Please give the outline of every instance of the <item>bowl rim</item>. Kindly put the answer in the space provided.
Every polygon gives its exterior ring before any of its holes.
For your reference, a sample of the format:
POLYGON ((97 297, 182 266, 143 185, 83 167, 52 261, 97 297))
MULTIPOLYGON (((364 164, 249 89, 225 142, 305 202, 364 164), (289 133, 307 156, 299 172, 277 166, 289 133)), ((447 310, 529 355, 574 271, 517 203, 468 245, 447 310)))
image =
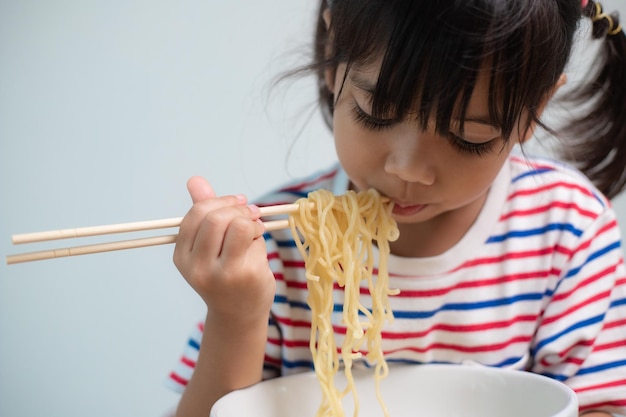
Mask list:
MULTIPOLYGON (((561 391, 566 398, 566 406, 551 417, 562 417, 578 414, 578 398, 574 390, 562 382, 548 376, 521 369, 495 367, 474 363, 469 364, 459 363, 429 363, 425 364, 390 364, 388 373, 396 373, 415 372, 419 368, 419 372, 434 372, 475 374, 480 373, 486 373, 492 375, 501 375, 515 373, 517 377, 534 380, 540 383, 547 384, 556 389, 561 391)), ((278 377, 261 381, 253 385, 227 393, 215 402, 209 415, 211 417, 218 417, 230 401, 235 401, 251 392, 280 387, 302 379, 316 379, 316 373, 311 370, 278 377)), ((365 378, 372 378, 372 368, 366 367, 354 367, 353 372, 355 381, 365 378)), ((342 369, 337 373, 342 375, 342 369)), ((380 382, 385 384, 384 379, 380 382)))

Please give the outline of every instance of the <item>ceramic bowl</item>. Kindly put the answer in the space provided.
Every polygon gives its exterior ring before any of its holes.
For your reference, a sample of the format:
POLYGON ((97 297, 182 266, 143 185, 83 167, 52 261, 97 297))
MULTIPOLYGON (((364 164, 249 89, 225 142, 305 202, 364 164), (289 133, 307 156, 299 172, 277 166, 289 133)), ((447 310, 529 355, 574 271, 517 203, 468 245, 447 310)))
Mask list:
MULTIPOLYGON (((381 393, 391 417, 578 417, 578 403, 575 393, 565 385, 550 378, 527 372, 478 366, 446 365, 413 365, 391 367, 388 377, 381 381, 381 393)), ((321 401, 321 393, 318 381, 313 373, 304 373, 265 381, 248 388, 232 392, 216 402, 211 412, 210 417, 314 417, 321 401)), ((376 395, 375 385, 371 370, 354 370, 354 378, 359 398, 359 417, 383 417, 376 395)), ((352 396, 348 395, 343 402, 345 415, 351 417, 353 413, 352 396)), ((345 378, 341 372, 336 377, 337 386, 345 386, 345 378)))

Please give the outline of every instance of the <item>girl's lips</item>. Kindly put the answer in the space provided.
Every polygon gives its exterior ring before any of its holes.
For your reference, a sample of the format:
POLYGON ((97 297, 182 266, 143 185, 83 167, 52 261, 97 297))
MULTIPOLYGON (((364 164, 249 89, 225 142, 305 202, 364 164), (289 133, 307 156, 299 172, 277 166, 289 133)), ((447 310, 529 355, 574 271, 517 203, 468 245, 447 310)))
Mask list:
POLYGON ((392 213, 396 215, 404 216, 408 216, 413 215, 421 211, 426 206, 425 204, 415 205, 407 205, 400 203, 394 203, 392 213))

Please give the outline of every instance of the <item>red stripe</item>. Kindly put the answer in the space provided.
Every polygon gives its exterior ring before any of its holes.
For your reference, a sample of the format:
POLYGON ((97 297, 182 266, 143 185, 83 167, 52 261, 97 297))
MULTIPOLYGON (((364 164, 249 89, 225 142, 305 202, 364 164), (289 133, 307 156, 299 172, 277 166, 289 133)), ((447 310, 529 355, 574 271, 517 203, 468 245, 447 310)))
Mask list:
MULTIPOLYGON (((387 350, 382 353, 385 355, 389 355, 401 352, 413 352, 422 354, 434 350, 449 350, 466 353, 479 353, 496 351, 504 349, 511 345, 522 343, 527 344, 532 338, 532 336, 518 336, 500 343, 494 344, 470 346, 464 345, 444 343, 433 343, 421 348, 413 346, 402 347, 397 349, 387 350)), ((283 345, 290 348, 309 348, 310 344, 309 340, 283 340, 283 345)), ((369 352, 364 349, 359 351, 365 356, 369 352)), ((337 345, 337 350, 340 351, 341 347, 337 345)))
POLYGON ((295 328, 304 327, 311 327, 311 325, 310 321, 302 320, 292 320, 289 318, 282 317, 275 315, 274 317, 275 321, 291 327, 297 327, 295 328))
POLYGON ((552 316, 546 317, 542 322, 543 325, 545 325, 556 321, 582 308, 600 300, 607 299, 612 291, 608 290, 595 295, 595 296, 586 299, 581 302, 570 307, 559 314, 552 316))
MULTIPOLYGON (((536 320, 536 315, 522 315, 508 320, 468 325, 436 324, 427 330, 416 332, 395 332, 383 331, 381 334, 383 339, 388 340, 416 339, 426 337, 430 332, 437 331, 443 331, 463 333, 475 332, 508 327, 516 323, 527 322, 531 322, 536 320)), ((445 344, 434 344, 422 349, 412 348, 402 348, 391 352, 404 350, 427 351, 433 349, 452 349, 464 352, 477 352, 490 351, 500 349, 514 343, 529 342, 533 335, 522 335, 515 337, 508 341, 499 344, 478 346, 474 347, 464 347, 459 345, 445 344)), ((301 348, 309 346, 310 341, 308 339, 300 339, 282 340, 283 345, 287 347, 297 347, 301 348)), ((276 317, 276 321, 295 327, 310 327, 311 323, 304 321, 293 321, 287 318, 276 317)), ((342 326, 333 325, 334 334, 345 335, 346 331, 346 327, 342 326)), ((278 345, 282 342, 273 338, 272 343, 278 345)))
POLYGON ((577 388, 575 391, 579 393, 592 390, 601 390, 609 388, 619 387, 622 386, 626 386, 626 379, 622 379, 622 380, 611 381, 604 383, 586 387, 581 388, 577 388))
POLYGON ((508 213, 502 215, 499 220, 503 221, 512 217, 520 217, 543 213, 552 209, 559 208, 559 209, 570 210, 572 209, 582 216, 588 217, 594 219, 598 217, 597 213, 587 210, 583 209, 574 203, 568 203, 556 201, 544 206, 536 207, 531 209, 521 210, 515 210, 508 213))
POLYGON ((607 268, 579 282, 575 287, 570 290, 566 292, 555 294, 553 298, 553 302, 568 298, 575 292, 583 288, 601 278, 609 274, 613 273, 617 269, 617 265, 615 265, 607 268))
POLYGON ((283 263, 286 269, 287 268, 305 268, 305 262, 302 260, 285 260, 283 263))
MULTIPOLYGON (((460 266, 448 272, 449 273, 455 272, 462 269, 480 265, 500 263, 507 260, 543 256, 548 256, 554 253, 561 253, 570 256, 573 252, 572 250, 558 245, 531 251, 513 252, 509 252, 503 255, 492 257, 479 258, 466 262, 460 266)), ((299 268, 304 269, 305 265, 304 261, 298 260, 289 260, 284 262, 285 268, 299 268)), ((393 274, 392 277, 402 278, 409 277, 405 275, 393 274)))
POLYGON ((509 201, 517 197, 522 196, 526 196, 539 193, 553 189, 558 187, 562 187, 568 189, 578 190, 583 194, 587 196, 595 197, 595 195, 590 191, 588 189, 577 184, 573 184, 561 181, 559 182, 552 183, 545 186, 529 189, 521 190, 516 192, 509 195, 508 199, 509 201))
POLYGON ((475 288, 491 286, 498 286, 504 283, 508 282, 537 279, 542 280, 551 275, 553 275, 554 271, 534 271, 508 275, 500 277, 484 279, 473 281, 460 283, 452 286, 429 290, 402 290, 396 297, 402 298, 419 297, 429 297, 445 295, 455 290, 462 289, 475 288))
POLYGON ((169 376, 170 379, 176 382, 181 385, 185 386, 188 384, 188 380, 185 379, 173 372, 171 372, 169 376))
POLYGON ((281 345, 281 339, 277 338, 274 338, 268 337, 266 341, 267 343, 272 345, 279 346, 281 345))
POLYGON ((533 162, 530 161, 530 160, 514 156, 511 156, 511 161, 522 165, 525 167, 531 167, 534 169, 538 169, 540 168, 545 169, 549 169, 553 170, 556 168, 552 165, 543 163, 537 161, 533 162))
POLYGON ((392 340, 397 339, 420 338, 424 337, 434 331, 442 331, 458 333, 464 333, 475 332, 508 327, 517 323, 536 321, 537 317, 536 315, 522 315, 506 320, 499 321, 465 325, 439 324, 434 325, 426 330, 418 332, 382 332, 382 338, 392 340))
POLYGON ((613 349, 622 347, 626 347, 626 340, 623 340, 614 342, 610 343, 607 343, 595 346, 593 350, 594 352, 599 351, 613 349))
MULTIPOLYGON (((383 331, 381 334, 384 339, 394 340, 398 339, 419 338, 423 337, 435 331, 442 331, 458 333, 463 333, 483 331, 491 329, 505 328, 517 323, 537 321, 537 316, 532 314, 516 316, 510 319, 498 321, 473 324, 463 325, 458 325, 442 323, 436 324, 427 329, 417 332, 397 332, 383 331)), ((287 317, 273 316, 276 321, 286 326, 297 328, 311 328, 311 322, 306 320, 293 320, 287 317)), ((336 333, 345 334, 346 327, 334 325, 333 327, 336 333)))
POLYGON ((509 260, 552 255, 554 253, 562 253, 569 256, 572 252, 570 249, 557 245, 551 247, 528 251, 514 252, 509 252, 503 255, 492 257, 480 258, 469 261, 449 272, 455 272, 461 269, 467 268, 480 265, 500 263, 509 260))
POLYGON ((618 408, 622 407, 626 407, 626 399, 618 400, 601 402, 584 405, 579 406, 579 412, 604 408, 614 407, 618 408))
POLYGON ((279 367, 281 366, 282 362, 280 359, 267 356, 266 354, 264 357, 264 362, 275 365, 279 367))
POLYGON ((196 362, 188 358, 183 356, 182 358, 181 356, 180 362, 190 367, 195 368, 196 362))
POLYGON ((588 248, 594 240, 595 240, 600 236, 606 232, 618 227, 616 220, 611 221, 613 222, 608 223, 598 230, 595 235, 588 240, 584 242, 579 246, 572 251, 572 253, 575 253, 588 248))
POLYGON ((608 329, 617 327, 626 326, 626 319, 623 319, 615 321, 605 323, 603 329, 608 329))
POLYGON ((446 350, 451 350, 466 353, 478 353, 496 351, 501 350, 511 345, 521 343, 528 343, 532 338, 532 336, 517 336, 506 341, 495 344, 471 346, 454 344, 436 343, 431 344, 422 348, 412 347, 408 347, 396 349, 384 352, 385 355, 405 351, 410 351, 418 353, 424 353, 435 349, 446 350))
MULTIPOLYGON (((459 283, 452 286, 426 290, 402 290, 400 294, 393 296, 400 298, 431 297, 444 295, 458 289, 463 289, 483 287, 498 285, 508 282, 518 281, 532 279, 544 279, 552 275, 557 277, 561 272, 558 270, 550 270, 548 271, 534 271, 508 275, 499 277, 459 283)), ((307 290, 307 283, 299 281, 286 281, 287 288, 307 290)), ((366 287, 360 287, 361 294, 369 294, 369 289, 366 287)), ((342 289, 335 282, 334 290, 342 289)), ((409 276, 399 276, 406 279, 409 276)), ((390 277, 397 277, 395 274, 390 277)))
MULTIPOLYGON (((576 343, 557 353, 556 356, 560 359, 561 363, 568 363, 580 364, 584 361, 575 357, 568 357, 569 354, 573 349, 581 347, 588 347, 592 346, 595 340, 583 340, 576 343)), ((545 357, 540 361, 543 366, 549 367, 555 364, 549 360, 550 356, 547 357, 545 357)))

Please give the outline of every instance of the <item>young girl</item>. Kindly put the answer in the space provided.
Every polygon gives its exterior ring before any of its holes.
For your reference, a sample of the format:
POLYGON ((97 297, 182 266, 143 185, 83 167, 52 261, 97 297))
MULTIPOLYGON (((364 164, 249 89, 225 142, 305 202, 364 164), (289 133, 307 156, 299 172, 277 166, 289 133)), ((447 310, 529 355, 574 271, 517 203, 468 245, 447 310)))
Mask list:
MULTIPOLYGON (((322 0, 318 18, 315 60, 310 67, 319 78, 321 105, 334 134, 339 166, 279 189, 251 206, 242 195, 217 197, 205 180, 195 177, 187 183, 194 204, 181 225, 173 260, 184 277, 206 303, 208 315, 191 337, 183 358, 169 378, 172 385, 184 391, 177 416, 207 416, 213 403, 224 394, 269 378, 313 369, 309 346, 310 316, 303 265, 290 231, 264 232, 257 205, 289 203, 321 187, 337 193, 374 188, 394 202, 393 212, 401 237, 391 245, 390 287, 401 289, 390 301, 396 319, 383 330, 383 348, 389 364, 465 363, 532 371, 563 381, 578 393, 581 414, 600 416, 626 412, 626 274, 618 227, 609 200, 625 187, 626 173, 626 39, 616 16, 606 14, 597 2, 576 0, 332 0, 322 0), (597 70, 566 97, 577 104, 578 117, 558 133, 540 120, 544 108, 566 79, 564 71, 580 23, 591 22, 593 35, 604 43, 597 70), (588 175, 553 160, 532 158, 513 149, 531 137, 538 126, 562 138, 567 157, 588 175)), ((336 338, 344 331, 340 312, 334 316, 336 338)), ((342 305, 342 293, 337 289, 334 303, 342 305)))

